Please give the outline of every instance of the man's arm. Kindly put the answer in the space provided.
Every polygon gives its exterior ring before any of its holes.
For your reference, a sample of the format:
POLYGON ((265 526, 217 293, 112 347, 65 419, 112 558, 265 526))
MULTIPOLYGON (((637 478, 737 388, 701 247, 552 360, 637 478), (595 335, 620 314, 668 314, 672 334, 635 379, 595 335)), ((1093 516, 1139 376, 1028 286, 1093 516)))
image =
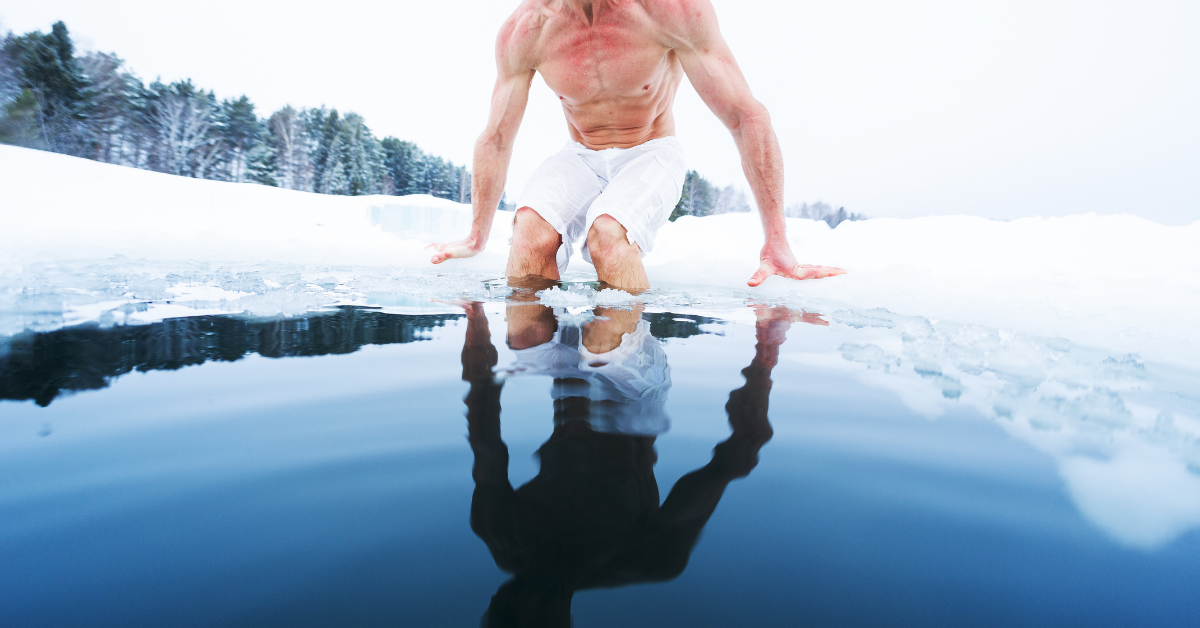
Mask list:
POLYGON ((526 56, 520 30, 519 17, 515 14, 501 29, 496 46, 498 74, 492 97, 488 124, 475 144, 472 177, 473 220, 470 234, 463 240, 451 243, 436 243, 429 245, 437 251, 430 260, 435 265, 448 259, 474 256, 486 247, 494 215, 503 193, 514 142, 525 111, 534 71, 526 56))
POLYGON ((658 17, 690 81, 705 103, 732 133, 742 158, 743 169, 755 197, 763 224, 765 240, 760 256, 760 268, 747 283, 756 287, 773 274, 796 279, 813 279, 844 274, 844 269, 797 264, 786 238, 783 201, 784 177, 781 151, 766 108, 754 98, 738 65, 720 33, 715 12, 709 0, 678 0, 658 6, 658 17))
POLYGON ((778 361, 779 349, 792 322, 801 321, 819 324, 827 324, 815 315, 793 312, 785 308, 758 307, 757 315, 755 358, 742 372, 747 384, 730 393, 726 409, 733 432, 728 439, 715 447, 711 461, 703 467, 685 475, 676 482, 658 512, 653 515, 647 526, 649 533, 630 545, 614 563, 621 563, 622 572, 637 574, 644 580, 667 580, 678 576, 683 570, 703 528, 715 510, 730 481, 746 476, 757 466, 759 450, 774 436, 768 417, 769 396, 772 385, 771 372, 778 361))

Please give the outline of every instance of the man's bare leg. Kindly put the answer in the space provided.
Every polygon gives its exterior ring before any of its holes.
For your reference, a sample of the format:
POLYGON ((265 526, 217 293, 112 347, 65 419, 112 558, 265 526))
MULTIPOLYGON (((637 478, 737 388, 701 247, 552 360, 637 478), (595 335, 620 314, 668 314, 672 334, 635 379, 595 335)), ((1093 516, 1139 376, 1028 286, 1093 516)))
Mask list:
POLYGON ((514 223, 513 238, 505 275, 510 278, 522 278, 530 276, 538 276, 553 280, 560 279, 556 259, 557 252, 562 243, 562 237, 550 224, 535 211, 527 206, 517 210, 514 223))
POLYGON ((628 241, 627 230, 614 218, 608 215, 601 215, 593 223, 587 237, 589 252, 596 269, 599 280, 614 287, 635 293, 649 289, 649 282, 641 260, 641 251, 637 244, 628 241))
POLYGON ((585 347, 593 354, 605 354, 619 347, 624 334, 635 332, 645 306, 638 304, 630 308, 617 308, 599 307, 594 310, 595 318, 584 326, 582 332, 582 341, 585 347))
POLYGON ((538 346, 550 341, 557 330, 557 322, 552 308, 534 303, 509 303, 506 307, 507 335, 507 345, 514 350, 521 350, 538 346))

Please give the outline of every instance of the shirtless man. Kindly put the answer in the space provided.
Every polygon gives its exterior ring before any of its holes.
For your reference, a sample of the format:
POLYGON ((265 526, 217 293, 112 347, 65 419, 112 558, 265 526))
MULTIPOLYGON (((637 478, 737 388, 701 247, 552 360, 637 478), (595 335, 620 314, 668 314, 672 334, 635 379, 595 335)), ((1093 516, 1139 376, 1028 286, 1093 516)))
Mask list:
POLYGON ((759 267, 747 283, 757 287, 773 274, 795 279, 816 279, 845 273, 842 269, 798 264, 786 239, 783 205, 783 159, 765 107, 755 99, 722 36, 710 0, 525 0, 501 28, 496 44, 498 73, 487 127, 476 143, 473 169, 473 221, 470 236, 456 243, 436 244, 432 263, 475 255, 484 249, 503 189, 516 135, 523 117, 534 72, 539 72, 561 100, 572 142, 538 169, 519 200, 506 276, 513 278, 536 276, 558 280, 575 242, 585 235, 582 255, 594 264, 600 281, 635 292, 650 287, 640 258, 653 247, 655 232, 666 222, 680 196, 686 170, 675 134, 672 105, 684 74, 707 105, 732 133, 760 212, 765 235, 759 267))

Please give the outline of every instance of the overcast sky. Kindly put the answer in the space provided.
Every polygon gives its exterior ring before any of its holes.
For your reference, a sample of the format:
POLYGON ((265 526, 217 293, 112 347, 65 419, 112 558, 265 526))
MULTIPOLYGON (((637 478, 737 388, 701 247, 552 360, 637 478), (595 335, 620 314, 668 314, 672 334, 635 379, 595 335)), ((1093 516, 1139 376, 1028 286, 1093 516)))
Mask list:
MULTIPOLYGON (((770 110, 785 153, 788 203, 819 200, 875 216, 973 214, 996 218, 1084 213, 1134 213, 1172 225, 1200 220, 1200 2, 1193 0, 1009 0, 1002 2, 947 0, 714 0, 724 33, 758 97, 770 110)), ((82 48, 116 52, 145 80, 190 78, 223 98, 246 93, 265 115, 283 105, 325 106, 361 113, 378 136, 397 135, 458 163, 469 162, 472 143, 484 124, 494 75, 493 45, 496 28, 517 4, 516 0, 280 2, 245 0, 210 0, 200 3, 129 0, 41 0, 8 3, 0 11, 3 27, 21 33, 64 20, 82 48)), ((718 184, 745 184, 733 141, 685 82, 677 107, 678 132, 688 152, 690 166, 718 184)), ((515 196, 538 163, 566 141, 565 123, 556 99, 538 78, 518 142, 507 188, 515 196)))

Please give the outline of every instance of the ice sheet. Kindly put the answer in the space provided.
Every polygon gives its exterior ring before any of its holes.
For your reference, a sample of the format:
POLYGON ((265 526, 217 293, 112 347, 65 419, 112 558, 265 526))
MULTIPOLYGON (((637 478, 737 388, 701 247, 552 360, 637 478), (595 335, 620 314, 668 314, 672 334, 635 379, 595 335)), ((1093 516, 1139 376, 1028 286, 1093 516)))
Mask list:
POLYGON ((827 314, 833 331, 849 339, 830 351, 789 352, 783 358, 827 372, 840 372, 894 394, 916 413, 934 420, 965 404, 1015 437, 1029 443, 1055 461, 1071 498, 1085 515, 1119 543, 1142 549, 1158 548, 1200 525, 1200 379, 1197 370, 1145 362, 1139 355, 1114 353, 1081 347, 1063 338, 1041 338, 1004 330, 897 315, 885 310, 855 311, 840 310, 827 314))

